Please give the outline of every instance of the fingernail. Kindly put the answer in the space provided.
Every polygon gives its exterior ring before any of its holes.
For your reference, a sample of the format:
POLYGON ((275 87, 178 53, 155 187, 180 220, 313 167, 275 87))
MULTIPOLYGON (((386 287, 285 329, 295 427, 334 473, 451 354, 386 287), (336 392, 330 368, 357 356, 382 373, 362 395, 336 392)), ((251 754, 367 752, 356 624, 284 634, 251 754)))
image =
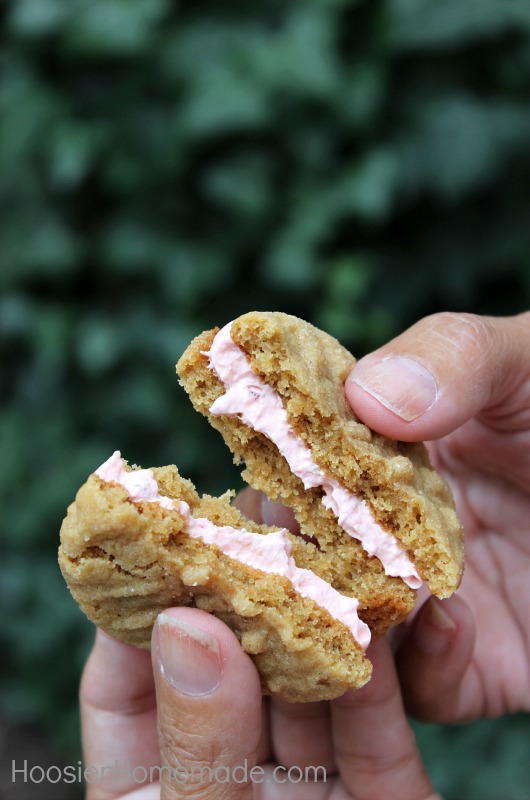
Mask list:
POLYGON ((356 383, 375 398, 384 406, 405 421, 413 421, 430 409, 438 398, 438 387, 434 376, 422 365, 411 358, 399 356, 390 356, 374 363, 367 363, 365 367, 361 360, 351 373, 350 380, 356 383))
POLYGON ((430 598, 427 602, 425 608, 421 614, 415 632, 415 641, 418 648, 431 655, 439 655, 448 648, 454 638, 456 630, 456 624, 444 610, 441 602, 434 598, 430 598))
POLYGON ((261 512, 263 521, 265 525, 282 528, 284 527, 294 532, 299 531, 299 526, 291 509, 279 503, 275 503, 264 496, 261 506, 261 512))
POLYGON ((210 694, 219 686, 222 675, 222 667, 218 642, 215 638, 186 621, 161 613, 155 622, 155 656, 158 660, 161 674, 172 686, 185 695, 196 697, 210 694))

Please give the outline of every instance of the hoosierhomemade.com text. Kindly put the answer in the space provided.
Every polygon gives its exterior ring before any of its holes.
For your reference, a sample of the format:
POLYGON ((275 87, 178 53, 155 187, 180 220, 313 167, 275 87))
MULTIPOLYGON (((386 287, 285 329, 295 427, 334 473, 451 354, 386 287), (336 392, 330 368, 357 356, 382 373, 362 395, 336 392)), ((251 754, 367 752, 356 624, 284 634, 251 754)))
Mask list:
POLYGON ((84 764, 79 760, 76 765, 54 766, 43 766, 13 759, 11 774, 12 783, 53 784, 64 783, 69 784, 80 783, 103 785, 110 787, 118 783, 134 783, 138 785, 159 782, 173 783, 181 785, 195 783, 235 784, 274 782, 281 784, 288 783, 296 784, 314 782, 326 782, 326 769, 322 766, 308 766, 303 768, 298 766, 286 767, 282 765, 264 767, 259 765, 250 766, 246 760, 237 766, 219 765, 214 767, 207 765, 197 765, 189 768, 181 767, 132 765, 130 760, 97 766, 84 764))

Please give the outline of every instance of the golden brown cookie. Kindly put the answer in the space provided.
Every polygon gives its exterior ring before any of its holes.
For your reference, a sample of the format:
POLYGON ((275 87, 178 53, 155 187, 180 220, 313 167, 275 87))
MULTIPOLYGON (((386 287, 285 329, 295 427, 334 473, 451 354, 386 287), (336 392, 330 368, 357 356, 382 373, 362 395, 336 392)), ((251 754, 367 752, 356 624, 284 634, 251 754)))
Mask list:
MULTIPOLYGON (((191 482, 181 478, 175 466, 148 470, 125 470, 118 452, 99 471, 106 479, 93 474, 81 488, 62 525, 59 564, 72 595, 89 618, 109 634, 140 647, 149 648, 152 626, 158 613, 174 605, 193 605, 215 614, 232 628, 257 665, 264 691, 291 701, 328 699, 340 695, 348 688, 364 684, 370 676, 371 666, 350 628, 357 618, 356 605, 328 589, 345 608, 344 621, 338 620, 324 607, 295 588, 296 573, 301 573, 304 592, 307 588, 307 570, 299 570, 283 551, 290 543, 283 532, 247 521, 229 502, 229 496, 199 498, 191 482), (253 561, 257 544, 270 560, 270 547, 289 568, 287 577, 257 569, 239 560, 246 555, 253 561), (214 529, 218 544, 207 543, 200 537, 214 529), (156 497, 172 501, 162 506, 156 497)), ((370 633, 359 626, 366 646, 370 633)))
POLYGON ((425 446, 392 441, 373 432, 355 417, 344 396, 344 382, 355 361, 333 337, 287 314, 252 312, 219 329, 200 334, 189 346, 176 368, 193 404, 220 431, 238 463, 245 462, 244 477, 251 486, 294 508, 303 536, 251 523, 229 504, 229 496, 199 498, 192 484, 179 475, 176 467, 132 471, 116 453, 81 488, 61 528, 60 565, 73 596, 90 619, 113 636, 147 648, 153 623, 160 610, 175 605, 193 605, 210 611, 229 624, 257 665, 264 691, 290 701, 329 699, 367 681, 372 667, 364 654, 370 636, 378 636, 405 617, 415 604, 418 587, 425 581, 433 593, 444 598, 458 588, 463 568, 462 532, 447 484, 430 465, 425 446))
MULTIPOLYGON (((176 368, 194 406, 219 430, 238 463, 246 465, 243 475, 248 484, 293 508, 303 532, 310 537, 314 545, 299 538, 293 541, 293 553, 298 565, 312 569, 339 590, 360 599, 360 614, 377 636, 401 620, 415 605, 417 584, 424 580, 435 595, 446 598, 459 586, 463 567, 463 536, 449 487, 432 467, 424 444, 393 441, 374 432, 356 418, 345 397, 344 382, 356 359, 330 335, 295 317, 281 313, 250 312, 223 328, 203 333, 191 343, 176 368), (377 555, 370 555, 354 533, 348 534, 329 506, 329 498, 322 485, 332 479, 361 503, 361 507, 348 507, 345 515, 357 518, 360 530, 366 526, 366 512, 388 538, 368 550, 385 554, 396 545, 410 565, 390 576, 377 555), (279 400, 293 437, 301 442, 325 478, 312 488, 293 472, 292 466, 280 451, 289 438, 279 432, 281 411, 275 412, 270 432, 256 430, 250 417, 259 417, 262 424, 264 413, 252 405, 271 405, 279 400)), ((390 552, 390 571, 400 557, 390 552)))

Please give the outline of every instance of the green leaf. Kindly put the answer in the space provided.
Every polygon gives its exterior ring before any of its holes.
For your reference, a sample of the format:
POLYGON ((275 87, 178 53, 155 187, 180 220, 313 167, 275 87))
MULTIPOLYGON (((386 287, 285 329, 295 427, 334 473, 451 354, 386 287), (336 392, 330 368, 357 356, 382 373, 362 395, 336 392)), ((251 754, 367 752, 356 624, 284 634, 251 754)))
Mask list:
POLYGON ((80 254, 80 244, 75 231, 70 228, 67 223, 50 209, 42 210, 40 217, 27 215, 25 219, 21 216, 7 217, 0 226, 0 245, 3 269, 0 273, 0 286, 8 287, 21 285, 30 276, 50 279, 62 277, 76 271, 80 254))
POLYGON ((360 218, 372 222, 381 221, 391 212, 399 184, 399 164, 394 154, 389 150, 373 148, 351 167, 347 166, 337 182, 336 190, 338 197, 337 201, 345 210, 350 211, 360 218))
POLYGON ((71 0, 18 0, 10 5, 8 17, 8 25, 11 31, 16 35, 35 37, 53 34, 59 30, 72 13, 72 7, 76 4, 71 0))
POLYGON ((75 340, 76 356, 83 371, 90 376, 98 377, 112 369, 119 362, 126 350, 126 332, 121 325, 102 315, 89 316, 85 315, 77 326, 75 340))
POLYGON ((59 121, 53 128, 48 145, 49 149, 49 165, 50 179, 53 186, 62 191, 70 190, 80 183, 94 166, 103 144, 107 138, 108 126, 101 124, 87 125, 72 119, 59 121))
POLYGON ((382 64, 371 61, 353 65, 346 73, 334 92, 334 102, 337 113, 347 126, 362 130, 366 129, 375 122, 384 102, 387 79, 387 73, 382 64))
POLYGON ((407 189, 414 187, 416 191, 427 187, 448 199, 458 199, 464 193, 494 179, 503 165, 519 149, 526 149, 530 133, 530 110, 505 102, 480 102, 468 95, 456 93, 450 96, 427 100, 415 110, 414 128, 401 140, 400 151, 402 186, 407 189))
POLYGON ((18 177, 17 170, 27 168, 27 162, 48 134, 50 124, 54 121, 61 112, 61 101, 52 89, 37 79, 30 67, 14 58, 5 65, 0 85, 0 185, 7 186, 10 179, 16 181, 18 177))
POLYGON ((259 82, 270 88, 291 94, 307 93, 311 95, 326 96, 335 86, 338 80, 338 66, 333 45, 335 30, 335 17, 321 8, 309 8, 305 6, 301 8, 293 7, 287 15, 283 26, 276 35, 262 38, 249 54, 249 65, 259 82))
POLYGON ((271 110, 267 96, 262 87, 254 82, 248 75, 240 74, 232 65, 220 64, 211 72, 198 72, 188 95, 183 101, 178 117, 180 123, 187 135, 218 135, 225 131, 253 128, 261 125, 270 118, 271 110))
POLYGON ((89 54, 95 56, 132 56, 143 51, 152 45, 154 35, 169 9, 169 0, 85 0, 64 31, 64 43, 67 49, 76 53, 89 54))
POLYGON ((222 207, 229 209, 244 218, 256 219, 264 215, 270 207, 273 197, 271 181, 271 163, 269 159, 261 157, 257 154, 248 153, 237 155, 212 167, 206 171, 202 180, 202 184, 207 195, 222 207))
POLYGON ((436 47, 455 47, 486 37, 495 37, 511 29, 525 33, 530 30, 530 6, 526 0, 469 0, 464 3, 454 0, 390 0, 388 6, 390 43, 400 49, 436 47))

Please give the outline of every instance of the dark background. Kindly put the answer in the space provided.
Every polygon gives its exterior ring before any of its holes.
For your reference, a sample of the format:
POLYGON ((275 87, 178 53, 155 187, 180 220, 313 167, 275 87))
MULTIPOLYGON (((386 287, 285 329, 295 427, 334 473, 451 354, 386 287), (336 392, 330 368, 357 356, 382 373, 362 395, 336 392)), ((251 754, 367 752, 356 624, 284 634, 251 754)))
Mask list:
MULTIPOLYGON (((77 683, 93 633, 69 596, 56 565, 58 530, 67 505, 86 476, 116 449, 143 466, 174 463, 204 491, 217 492, 242 483, 218 437, 192 409, 174 374, 174 364, 194 335, 252 309, 281 310, 300 315, 332 333, 360 356, 430 312, 447 310, 509 315, 530 307, 530 4, 525 0, 377 0, 231 1, 109 0, 4 0, 0 7, 0 327, 1 653, 0 745, 4 766, 14 757, 41 763, 78 762, 77 683)), ((530 721, 522 715, 460 727, 416 726, 419 742, 437 787, 447 800, 528 800, 530 721)), ((18 800, 75 796, 60 786, 12 786, 4 773, 4 795, 18 800)))

